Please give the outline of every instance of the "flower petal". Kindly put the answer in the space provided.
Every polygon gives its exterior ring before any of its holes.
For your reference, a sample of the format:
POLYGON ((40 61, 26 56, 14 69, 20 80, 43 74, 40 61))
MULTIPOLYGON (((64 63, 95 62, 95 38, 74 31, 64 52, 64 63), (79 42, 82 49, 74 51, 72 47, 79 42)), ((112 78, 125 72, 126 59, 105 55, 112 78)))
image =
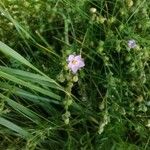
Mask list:
POLYGON ((80 66, 80 68, 85 66, 85 64, 83 60, 81 61, 79 61, 78 66, 79 68, 80 66))
POLYGON ((78 71, 79 67, 77 66, 73 66, 71 69, 74 74, 78 71))
POLYGON ((69 62, 68 67, 69 68, 71 69, 74 65, 73 66, 72 62, 69 62))
POLYGON ((73 55, 69 55, 68 59, 67 60, 68 62, 69 60, 69 62, 74 60, 75 56, 73 55))
POLYGON ((75 60, 80 61, 82 60, 81 55, 78 55, 74 57, 75 60))

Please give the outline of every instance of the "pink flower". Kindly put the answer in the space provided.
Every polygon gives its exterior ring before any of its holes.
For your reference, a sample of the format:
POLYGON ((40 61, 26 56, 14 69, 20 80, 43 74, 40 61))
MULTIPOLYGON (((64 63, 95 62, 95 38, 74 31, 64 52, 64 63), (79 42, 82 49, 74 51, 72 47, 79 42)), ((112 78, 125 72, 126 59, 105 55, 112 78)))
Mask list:
POLYGON ((69 55, 68 59, 67 60, 68 64, 68 68, 75 74, 79 69, 85 66, 85 64, 83 58, 81 58, 81 55, 69 55))

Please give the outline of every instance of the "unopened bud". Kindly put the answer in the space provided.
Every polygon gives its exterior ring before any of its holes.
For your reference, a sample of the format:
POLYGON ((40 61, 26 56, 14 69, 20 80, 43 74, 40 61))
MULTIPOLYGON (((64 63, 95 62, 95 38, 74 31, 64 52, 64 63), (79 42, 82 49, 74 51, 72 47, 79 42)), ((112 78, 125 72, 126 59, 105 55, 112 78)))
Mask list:
POLYGON ((96 13, 97 9, 93 7, 91 8, 90 9, 91 14, 92 13, 96 13))

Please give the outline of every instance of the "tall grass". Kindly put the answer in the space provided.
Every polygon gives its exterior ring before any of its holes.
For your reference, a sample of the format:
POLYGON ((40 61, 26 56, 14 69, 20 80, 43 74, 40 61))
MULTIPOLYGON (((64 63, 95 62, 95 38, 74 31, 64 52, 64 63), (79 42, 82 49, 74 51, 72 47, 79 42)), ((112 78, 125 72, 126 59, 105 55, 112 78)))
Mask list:
POLYGON ((0 123, 0 149, 15 150, 19 149, 32 150, 39 150, 63 149, 72 150, 110 150, 150 150, 150 113, 149 109, 150 105, 150 88, 149 84, 150 80, 150 64, 149 60, 150 56, 150 11, 149 13, 150 3, 148 0, 121 0, 80 0, 76 1, 72 0, 47 0, 43 1, 39 0, 14 1, 8 0, 0 0, 0 34, 1 38, 0 47, 0 123), (81 54, 85 62, 85 67, 79 70, 77 74, 73 74, 68 68, 66 60, 70 54, 78 55, 81 54), (137 45, 133 48, 129 48, 128 41, 133 39, 137 45))

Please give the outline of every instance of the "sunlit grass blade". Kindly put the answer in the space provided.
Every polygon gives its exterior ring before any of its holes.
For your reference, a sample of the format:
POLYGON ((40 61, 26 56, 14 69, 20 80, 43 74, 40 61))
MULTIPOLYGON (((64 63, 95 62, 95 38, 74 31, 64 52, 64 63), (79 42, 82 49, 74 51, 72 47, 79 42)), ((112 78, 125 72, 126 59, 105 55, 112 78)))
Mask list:
POLYGON ((3 95, 4 94, 0 94, 0 98, 5 99, 3 100, 7 101, 7 104, 13 108, 15 109, 13 110, 15 110, 22 114, 33 122, 37 123, 37 125, 40 121, 39 117, 34 113, 36 112, 34 112, 20 104, 14 101, 8 97, 3 95))
POLYGON ((8 67, 0 66, 0 70, 1 70, 9 74, 13 75, 18 78, 20 79, 24 79, 23 80, 35 83, 45 86, 50 87, 55 89, 59 89, 61 88, 57 88, 59 87, 54 83, 52 79, 51 78, 51 83, 49 78, 48 80, 46 77, 45 77, 39 74, 28 72, 30 71, 25 71, 17 69, 13 69, 8 67))
POLYGON ((27 39, 31 39, 34 43, 35 42, 34 38, 18 23, 17 20, 14 19, 8 11, 7 12, 5 7, 1 1, 1 5, 5 8, 5 11, 0 5, 0 12, 9 20, 13 23, 16 29, 23 39, 24 39, 25 36, 27 39))
POLYGON ((62 91, 63 89, 59 84, 55 82, 56 81, 52 79, 39 70, 35 67, 28 61, 18 53, 2 42, 0 40, 0 51, 6 55, 11 57, 15 59, 21 63, 31 68, 45 77, 51 82, 54 82, 58 87, 58 89, 59 87, 62 91))
POLYGON ((19 135, 20 136, 21 136, 27 139, 27 138, 31 137, 31 134, 24 129, 13 123, 8 120, 4 119, 6 118, 0 117, 0 124, 10 129, 11 130, 12 130, 18 133, 19 135))
POLYGON ((0 77, 4 78, 20 85, 25 86, 23 87, 28 87, 29 89, 34 90, 38 92, 48 96, 57 100, 60 100, 61 99, 60 96, 54 93, 49 90, 44 89, 40 87, 30 83, 17 78, 14 76, 8 74, 1 71, 0 72, 0 77))
POLYGON ((23 89, 19 88, 14 85, 9 84, 6 82, 0 82, 0 89, 4 91, 5 92, 9 92, 7 93, 13 94, 22 98, 26 98, 25 99, 30 101, 38 105, 46 105, 52 103, 56 104, 60 104, 60 102, 52 99, 50 98, 48 98, 40 96, 35 92, 32 93, 23 89))

